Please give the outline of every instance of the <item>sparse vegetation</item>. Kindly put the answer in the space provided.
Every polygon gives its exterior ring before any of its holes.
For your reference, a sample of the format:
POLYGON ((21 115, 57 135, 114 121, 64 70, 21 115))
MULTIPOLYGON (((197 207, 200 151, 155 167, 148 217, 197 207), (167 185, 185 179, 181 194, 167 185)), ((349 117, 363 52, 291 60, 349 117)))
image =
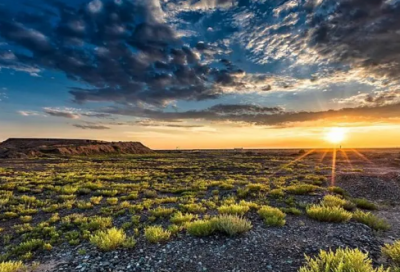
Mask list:
POLYGON ((197 236, 208 236, 212 234, 215 230, 215 225, 213 221, 211 220, 197 220, 187 224, 187 231, 190 235, 197 236))
POLYGON ((123 245, 126 240, 126 235, 124 231, 120 229, 114 228, 109 229, 104 231, 100 231, 90 237, 90 242, 95 245, 95 246, 101 250, 105 251, 109 251, 114 250, 123 245))
POLYGON ((333 207, 318 205, 313 205, 309 207, 308 207, 306 211, 308 216, 313 219, 323 222, 335 222, 337 223, 349 221, 352 217, 352 214, 349 212, 340 207, 333 207))
MULTIPOLYGON (((306 217, 325 222, 346 222, 352 219, 376 230, 385 230, 388 226, 386 222, 371 213, 355 209, 375 209, 377 205, 365 199, 352 199, 350 193, 338 187, 329 187, 328 177, 332 170, 329 165, 315 162, 315 158, 292 163, 294 158, 288 155, 255 153, 227 155, 220 151, 208 151, 201 156, 195 153, 164 153, 141 156, 135 156, 72 158, 68 160, 56 160, 37 163, 33 160, 25 166, 11 167, 0 173, 0 262, 23 261, 28 267, 33 261, 45 259, 50 255, 57 255, 62 250, 76 251, 77 255, 92 256, 92 249, 96 246, 100 252, 116 250, 123 255, 131 253, 129 248, 138 247, 134 251, 158 250, 158 245, 150 247, 149 243, 167 243, 163 248, 175 247, 176 243, 168 244, 170 240, 178 240, 177 244, 189 241, 192 248, 207 242, 210 247, 223 244, 231 251, 233 244, 256 242, 258 236, 275 235, 273 241, 291 240, 292 233, 304 229, 308 237, 299 237, 308 249, 315 243, 315 247, 323 245, 312 236, 311 229, 326 226, 317 222, 311 222, 306 217), (264 227, 280 227, 286 224, 290 225, 280 229, 268 229, 264 227)), ((326 225, 334 232, 348 226, 326 225)), ((366 229, 359 224, 351 223, 351 230, 366 229)), ((355 238, 355 245, 363 245, 363 239, 355 238)), ((369 249, 376 240, 372 239, 363 249, 369 249)), ((395 265, 394 258, 384 253, 390 260, 391 264, 395 265)), ((279 271, 280 267, 273 267, 271 271, 279 271)), ((293 253, 288 253, 288 260, 292 259, 293 253)), ((254 250, 247 246, 249 253, 254 250)))
POLYGON ((385 270, 383 267, 375 268, 373 267, 371 259, 369 259, 368 255, 364 253, 357 249, 347 249, 338 249, 335 251, 323 251, 322 249, 317 257, 313 258, 306 256, 306 260, 307 264, 300 268, 299 272, 390 272, 390 268, 385 270))
POLYGON ((212 220, 212 225, 213 223, 215 229, 219 231, 227 234, 230 236, 232 236, 247 232, 248 231, 252 228, 252 225, 250 221, 242 217, 240 217, 236 215, 219 215, 219 216, 213 219, 212 220))
POLYGON ((169 240, 171 233, 169 230, 165 230, 160 226, 150 226, 145 229, 145 237, 149 242, 153 243, 157 243, 169 240))
POLYGON ((390 226, 388 222, 387 222, 383 219, 379 218, 371 213, 369 212, 363 212, 359 210, 357 210, 353 215, 353 219, 370 227, 375 230, 380 230, 384 231, 390 229, 390 226))
POLYGON ((382 252, 392 263, 398 267, 400 267, 400 239, 392 244, 385 244, 383 248, 382 247, 382 252))
POLYGON ((24 267, 23 263, 20 261, 15 262, 11 261, 7 261, 9 262, 0 262, 0 272, 17 272, 21 271, 24 267))
POLYGON ((377 205, 372 202, 371 202, 364 198, 355 198, 357 199, 352 199, 352 201, 355 205, 356 203, 357 208, 368 210, 374 210, 378 209, 377 205))
POLYGON ((263 206, 258 210, 258 214, 263 218, 266 225, 269 226, 281 226, 285 225, 286 221, 285 218, 286 216, 287 215, 277 208, 272 207, 268 206, 263 206))

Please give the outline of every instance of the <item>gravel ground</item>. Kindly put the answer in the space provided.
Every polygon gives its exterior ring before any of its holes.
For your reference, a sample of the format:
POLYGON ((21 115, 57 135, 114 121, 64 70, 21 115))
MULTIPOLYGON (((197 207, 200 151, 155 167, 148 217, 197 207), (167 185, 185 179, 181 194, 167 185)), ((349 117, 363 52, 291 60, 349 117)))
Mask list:
POLYGON ((183 234, 164 244, 150 245, 143 241, 139 241, 135 249, 105 253, 100 253, 92 248, 87 248, 87 255, 77 255, 77 249, 53 257, 65 261, 54 268, 45 271, 145 271, 233 271, 237 272, 268 271, 282 271, 286 272, 297 271, 304 261, 304 254, 314 255, 321 249, 344 247, 356 247, 368 251, 375 260, 379 259, 379 254, 381 242, 367 226, 358 223, 332 224, 315 222, 303 217, 289 217, 287 225, 281 228, 266 228, 262 222, 257 222, 251 231, 241 236, 232 238, 218 235, 205 238, 196 238, 183 234))

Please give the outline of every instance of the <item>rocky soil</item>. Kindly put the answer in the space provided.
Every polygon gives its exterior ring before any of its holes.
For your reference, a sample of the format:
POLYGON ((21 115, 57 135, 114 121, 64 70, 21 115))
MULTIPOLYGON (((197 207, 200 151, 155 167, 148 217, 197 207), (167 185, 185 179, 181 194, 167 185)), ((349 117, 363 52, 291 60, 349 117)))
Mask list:
POLYGON ((281 228, 266 228, 262 223, 255 225, 251 231, 239 237, 229 237, 217 235, 205 238, 194 238, 184 234, 164 244, 150 245, 140 239, 135 249, 102 253, 93 248, 86 248, 86 254, 80 255, 77 252, 79 248, 50 256, 61 261, 58 265, 46 271, 146 271, 228 271, 243 272, 274 271, 295 272, 304 262, 304 254, 311 255, 317 254, 320 249, 325 249, 341 247, 357 247, 370 253, 372 257, 378 258, 381 244, 379 240, 369 228, 364 225, 356 223, 340 224, 324 224, 306 219, 301 219, 289 216, 287 225, 281 228))

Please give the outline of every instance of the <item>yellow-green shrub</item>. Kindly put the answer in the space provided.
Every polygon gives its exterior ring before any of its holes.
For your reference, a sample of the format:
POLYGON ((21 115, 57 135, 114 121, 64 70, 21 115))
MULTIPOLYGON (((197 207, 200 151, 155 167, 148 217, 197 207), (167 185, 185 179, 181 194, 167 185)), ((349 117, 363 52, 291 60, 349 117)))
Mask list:
POLYGON ((98 231, 94 236, 93 234, 90 238, 90 242, 103 251, 110 251, 116 249, 121 246, 122 246, 126 239, 126 235, 123 229, 112 228, 104 231, 98 231))
POLYGON ((339 249, 334 252, 321 250, 318 256, 313 258, 306 256, 306 260, 307 264, 300 268, 299 272, 390 272, 390 269, 385 270, 383 267, 377 268, 373 268, 371 259, 369 259, 368 254, 366 254, 357 249, 347 249, 339 249))

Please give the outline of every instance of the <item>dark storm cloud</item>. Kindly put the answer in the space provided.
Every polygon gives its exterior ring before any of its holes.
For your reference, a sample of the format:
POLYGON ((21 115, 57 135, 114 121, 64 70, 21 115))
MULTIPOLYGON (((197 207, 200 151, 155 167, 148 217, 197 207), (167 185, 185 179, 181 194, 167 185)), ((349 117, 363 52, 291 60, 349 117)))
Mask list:
POLYGON ((276 108, 261 107, 250 105, 219 105, 202 110, 194 110, 182 112, 165 112, 157 110, 152 110, 136 108, 111 108, 102 110, 111 114, 132 116, 167 122, 182 120, 200 120, 218 122, 232 122, 245 123, 264 126, 280 126, 291 123, 324 120, 352 121, 363 120, 368 120, 373 121, 396 117, 400 116, 400 104, 393 104, 383 106, 371 107, 366 106, 353 108, 345 108, 338 110, 334 110, 311 112, 304 111, 296 112, 289 112, 276 108), (243 108, 247 109, 243 113, 243 108))
POLYGON ((162 21, 162 11, 156 1, 130 1, 94 0, 78 8, 73 8, 56 1, 47 1, 46 10, 51 10, 58 16, 52 16, 44 12, 12 14, 5 9, 1 10, 0 25, 0 37, 22 50, 14 50, 12 59, 7 60, 7 66, 27 66, 64 72, 68 78, 92 86, 87 88, 75 88, 70 91, 75 102, 82 103, 90 101, 99 101, 125 103, 145 103, 161 106, 172 100, 194 100, 215 99, 222 94, 221 86, 235 86, 235 78, 231 75, 238 71, 232 65, 220 69, 203 64, 199 61, 202 55, 201 51, 184 44, 171 27, 162 21))
POLYGON ((83 124, 73 124, 74 127, 82 129, 100 130, 107 130, 111 128, 103 125, 90 124, 86 124, 82 125, 83 124))
POLYGON ((317 50, 319 54, 337 61, 350 64, 354 67, 359 67, 366 68, 368 72, 381 76, 385 76, 392 79, 400 79, 400 1, 375 0, 371 1, 353 0, 343 0, 339 1, 325 0, 318 6, 314 6, 313 11, 321 11, 321 12, 315 12, 311 15, 310 26, 310 46, 312 46, 317 50), (322 12, 323 9, 332 10, 327 14, 322 12))

